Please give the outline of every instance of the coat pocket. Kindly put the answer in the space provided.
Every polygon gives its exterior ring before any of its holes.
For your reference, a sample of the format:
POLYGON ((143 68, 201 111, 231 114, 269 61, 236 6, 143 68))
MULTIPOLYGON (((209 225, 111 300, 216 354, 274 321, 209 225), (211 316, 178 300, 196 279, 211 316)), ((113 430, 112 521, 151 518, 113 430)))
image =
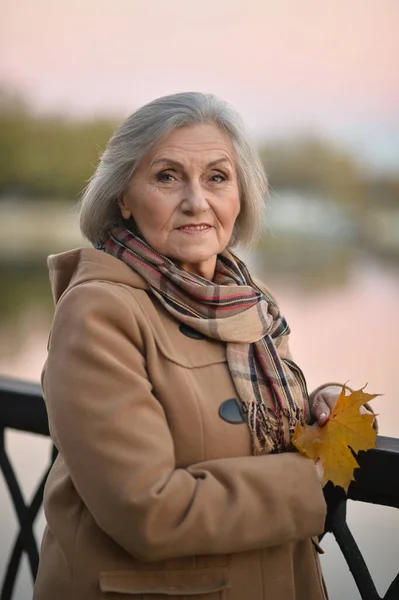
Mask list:
POLYGON ((101 598, 105 600, 115 600, 122 595, 136 600, 140 597, 145 598, 155 596, 166 597, 192 597, 197 600, 220 600, 223 596, 223 591, 229 587, 227 568, 199 568, 186 570, 116 571, 105 571, 100 573, 100 587, 102 594, 101 598))

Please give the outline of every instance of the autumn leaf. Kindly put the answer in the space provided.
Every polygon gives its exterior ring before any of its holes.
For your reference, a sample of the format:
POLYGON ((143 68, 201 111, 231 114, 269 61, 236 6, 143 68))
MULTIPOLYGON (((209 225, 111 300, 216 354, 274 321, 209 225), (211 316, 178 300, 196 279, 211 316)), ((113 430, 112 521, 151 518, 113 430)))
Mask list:
POLYGON ((299 452, 315 461, 320 458, 324 468, 324 476, 323 485, 328 481, 343 488, 347 492, 350 483, 353 479, 354 469, 359 467, 351 449, 356 453, 375 447, 376 443, 376 431, 373 427, 374 414, 361 414, 359 408, 380 394, 365 394, 362 389, 346 395, 344 386, 326 424, 322 428, 315 424, 311 426, 297 424, 293 435, 292 442, 299 452))

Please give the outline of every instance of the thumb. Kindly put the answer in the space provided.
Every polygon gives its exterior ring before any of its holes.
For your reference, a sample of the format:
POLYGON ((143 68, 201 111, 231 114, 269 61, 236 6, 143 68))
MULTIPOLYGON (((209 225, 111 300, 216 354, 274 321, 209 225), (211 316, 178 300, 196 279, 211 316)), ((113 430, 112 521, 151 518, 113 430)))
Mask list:
POLYGON ((324 425, 327 421, 331 411, 329 407, 322 397, 313 407, 313 411, 312 412, 319 425, 324 425))

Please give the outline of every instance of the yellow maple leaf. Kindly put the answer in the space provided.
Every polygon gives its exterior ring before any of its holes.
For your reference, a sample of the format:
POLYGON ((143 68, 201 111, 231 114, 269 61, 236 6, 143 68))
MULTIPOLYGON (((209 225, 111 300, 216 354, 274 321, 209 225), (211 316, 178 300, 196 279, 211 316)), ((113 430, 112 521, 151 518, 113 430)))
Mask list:
POLYGON ((315 424, 310 426, 297 424, 293 435, 292 442, 299 452, 315 461, 320 458, 324 468, 323 486, 329 480, 335 485, 340 486, 347 492, 350 483, 353 479, 354 469, 359 467, 351 449, 356 453, 375 447, 376 443, 376 431, 373 427, 374 414, 362 414, 359 410, 361 406, 373 399, 380 394, 368 394, 363 392, 364 388, 345 395, 345 386, 341 392, 326 424, 322 428, 315 424))

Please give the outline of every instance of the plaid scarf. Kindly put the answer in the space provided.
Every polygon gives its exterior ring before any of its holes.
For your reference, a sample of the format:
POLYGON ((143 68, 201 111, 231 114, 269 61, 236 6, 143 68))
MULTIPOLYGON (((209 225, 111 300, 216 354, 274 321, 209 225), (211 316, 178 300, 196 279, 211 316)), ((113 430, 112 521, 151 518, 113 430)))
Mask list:
POLYGON ((291 437, 297 421, 303 422, 308 417, 309 409, 306 383, 300 368, 290 360, 280 358, 277 349, 287 338, 289 327, 274 301, 254 283, 245 265, 233 254, 227 250, 218 255, 214 279, 210 281, 182 269, 169 259, 153 250, 145 241, 125 228, 117 225, 110 229, 103 250, 123 261, 141 276, 148 284, 153 294, 173 317, 210 338, 226 342, 227 363, 242 404, 252 438, 254 454, 285 451, 290 449, 291 437))

